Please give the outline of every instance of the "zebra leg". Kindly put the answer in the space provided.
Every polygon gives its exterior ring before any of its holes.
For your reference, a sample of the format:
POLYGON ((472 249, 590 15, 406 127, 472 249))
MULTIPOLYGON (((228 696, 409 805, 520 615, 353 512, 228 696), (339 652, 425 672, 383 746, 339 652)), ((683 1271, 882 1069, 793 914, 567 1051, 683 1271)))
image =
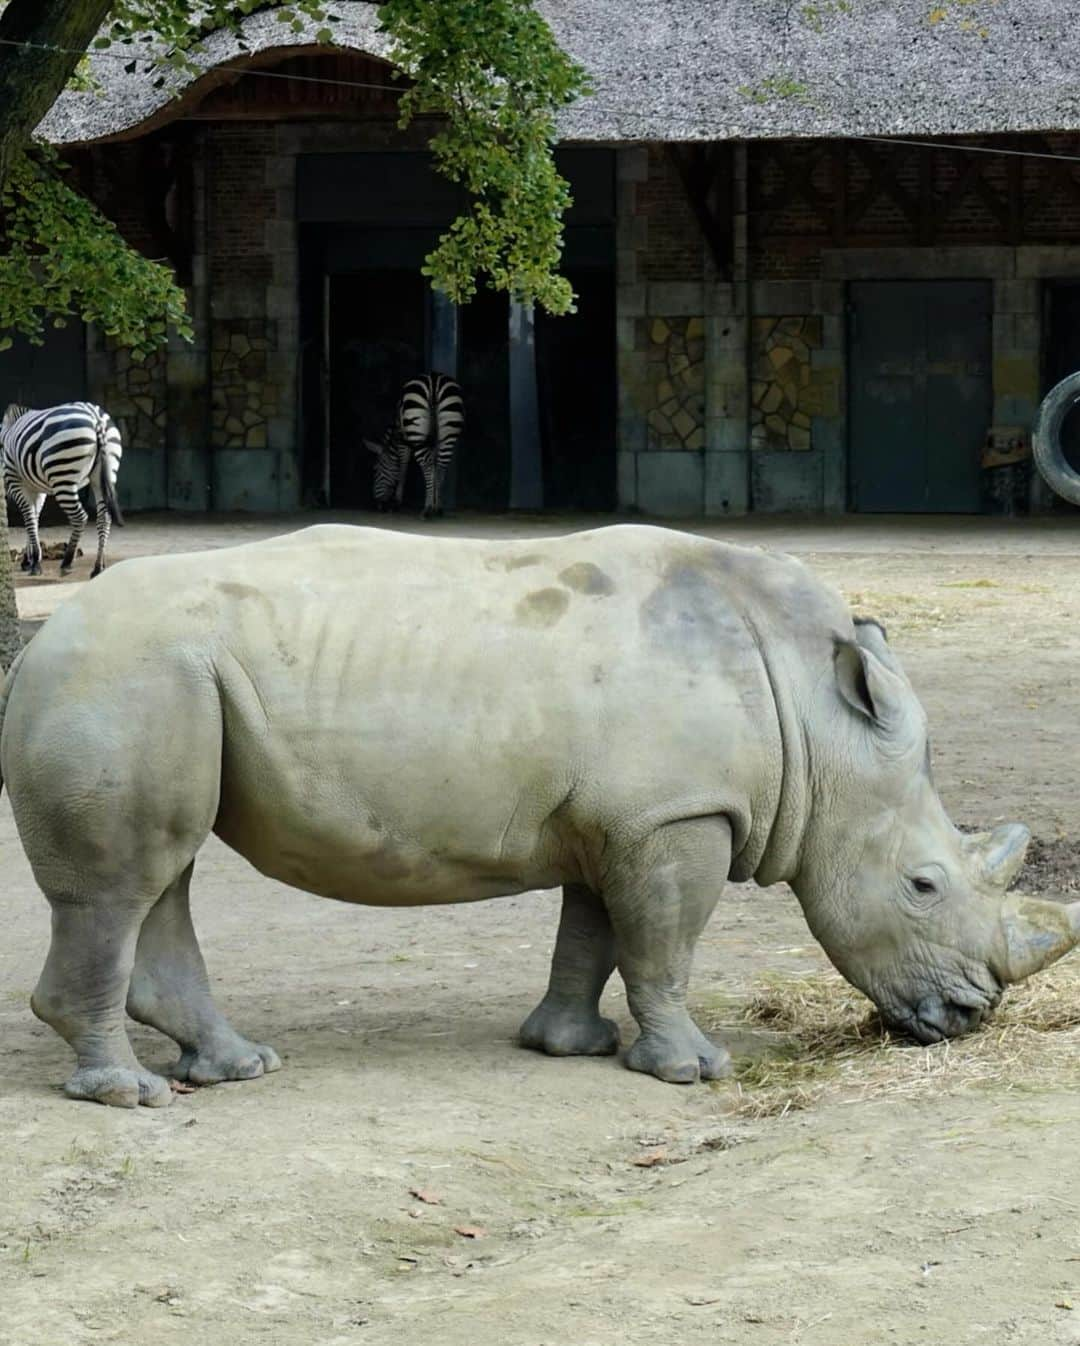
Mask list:
POLYGON ((101 903, 50 897, 52 912, 52 938, 46 963, 30 1003, 35 1014, 59 1033, 76 1052, 77 1066, 64 1088, 70 1097, 126 1107, 168 1105, 173 1096, 166 1080, 142 1067, 131 1048, 124 1022, 124 1003, 136 948, 139 926, 146 907, 130 903, 105 906, 101 903))
POLYGON ((74 488, 69 486, 64 486, 57 489, 54 497, 71 524, 72 530, 60 563, 60 574, 67 574, 73 566, 78 546, 88 517, 74 488))
POLYGON ((393 510, 399 511, 402 507, 410 454, 407 446, 402 446, 398 451, 397 479, 395 489, 393 510))
POLYGON ((443 490, 446 472, 445 466, 440 463, 436 462, 435 473, 435 489, 434 512, 436 516, 441 518, 444 514, 443 499, 443 490))
POLYGON ((99 480, 95 485, 96 513, 96 524, 98 543, 97 554, 95 564, 91 574, 91 578, 96 577, 106 568, 106 546, 110 533, 111 521, 106 504, 105 495, 99 480))
MULTIPOLYGON (((45 494, 38 494, 34 499, 33 504, 35 519, 35 523, 39 524, 41 512, 46 498, 45 494)), ((25 572, 29 571, 32 563, 29 546, 24 546, 23 552, 20 561, 20 569, 25 572)))
POLYGON ((39 500, 43 504, 44 497, 30 498, 19 483, 15 483, 10 486, 8 493, 22 514, 27 536, 27 540, 21 568, 33 575, 42 575, 41 550, 38 532, 38 517, 40 510, 39 500))
POLYGON ((176 1078, 202 1084, 254 1078, 279 1068, 281 1063, 273 1049, 240 1037, 212 1002, 206 968, 192 923, 189 904, 189 890, 193 861, 157 901, 140 929, 126 1011, 139 1022, 148 1024, 176 1041, 182 1054, 172 1073, 176 1078))
POLYGON ((437 497, 436 469, 433 455, 427 452, 422 458, 418 458, 422 470, 425 487, 425 500, 422 515, 422 519, 429 519, 436 513, 437 497))

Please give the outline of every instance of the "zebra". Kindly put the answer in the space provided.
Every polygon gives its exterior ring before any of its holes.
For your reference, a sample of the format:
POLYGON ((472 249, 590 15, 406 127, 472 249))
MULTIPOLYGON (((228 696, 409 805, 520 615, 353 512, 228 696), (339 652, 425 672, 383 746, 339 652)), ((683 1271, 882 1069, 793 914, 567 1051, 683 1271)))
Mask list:
POLYGON ((393 425, 377 440, 364 439, 364 445, 375 455, 374 492, 377 509, 383 510, 401 507, 410 454, 414 457, 424 476, 425 500, 422 515, 425 519, 443 514, 442 496, 443 482, 464 426, 465 416, 462 389, 456 381, 443 373, 431 372, 406 381, 401 393, 393 425))
POLYGON ((98 547, 92 578, 106 569, 105 552, 111 522, 124 525, 115 494, 115 483, 123 446, 117 426, 103 409, 89 402, 72 402, 37 411, 12 403, 0 421, 0 460, 5 495, 14 501, 22 513, 28 539, 20 566, 32 575, 40 575, 42 554, 38 533, 38 521, 46 496, 52 494, 73 527, 59 566, 61 575, 71 570, 87 517, 78 492, 90 483, 95 498, 98 547))

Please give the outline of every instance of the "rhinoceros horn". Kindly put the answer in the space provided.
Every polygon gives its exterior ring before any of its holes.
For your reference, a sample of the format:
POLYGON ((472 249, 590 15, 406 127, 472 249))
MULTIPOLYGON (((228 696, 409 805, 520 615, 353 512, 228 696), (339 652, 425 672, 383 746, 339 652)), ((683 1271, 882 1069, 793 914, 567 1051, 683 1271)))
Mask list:
POLYGON ((1033 429, 1033 456, 1039 471, 1050 487, 1060 496, 1074 505, 1080 505, 1080 474, 1070 465, 1062 449, 1061 432, 1067 415, 1080 399, 1080 371, 1066 377, 1049 392, 1039 408, 1033 429))
POLYGON ((1080 902, 1062 904, 1032 898, 1013 893, 1004 899, 1002 916, 1005 946, 1004 964, 999 971, 1005 981, 1011 983, 1020 981, 1042 970, 1062 957, 1080 943, 1080 902))

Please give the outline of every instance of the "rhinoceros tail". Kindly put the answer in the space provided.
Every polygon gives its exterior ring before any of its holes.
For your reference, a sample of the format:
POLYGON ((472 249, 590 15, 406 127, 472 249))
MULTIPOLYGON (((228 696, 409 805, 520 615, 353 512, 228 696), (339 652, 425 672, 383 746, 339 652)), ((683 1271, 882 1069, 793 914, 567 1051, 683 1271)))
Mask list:
MULTIPOLYGON (((0 737, 2 734, 3 720, 8 699, 18 670, 26 651, 26 646, 18 652, 9 669, 0 690, 0 737)), ((2 767, 0 767, 0 791, 3 785, 2 767)))

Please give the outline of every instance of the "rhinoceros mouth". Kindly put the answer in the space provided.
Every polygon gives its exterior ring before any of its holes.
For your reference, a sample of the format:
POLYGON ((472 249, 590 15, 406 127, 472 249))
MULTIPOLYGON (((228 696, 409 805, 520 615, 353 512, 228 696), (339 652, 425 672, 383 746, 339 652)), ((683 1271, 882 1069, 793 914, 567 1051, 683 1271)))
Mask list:
POLYGON ((889 1025, 926 1046, 973 1032, 978 1028, 1000 1000, 1000 991, 989 994, 972 987, 963 989, 955 999, 935 993, 919 1000, 914 1008, 893 1006, 883 1011, 889 1025))

